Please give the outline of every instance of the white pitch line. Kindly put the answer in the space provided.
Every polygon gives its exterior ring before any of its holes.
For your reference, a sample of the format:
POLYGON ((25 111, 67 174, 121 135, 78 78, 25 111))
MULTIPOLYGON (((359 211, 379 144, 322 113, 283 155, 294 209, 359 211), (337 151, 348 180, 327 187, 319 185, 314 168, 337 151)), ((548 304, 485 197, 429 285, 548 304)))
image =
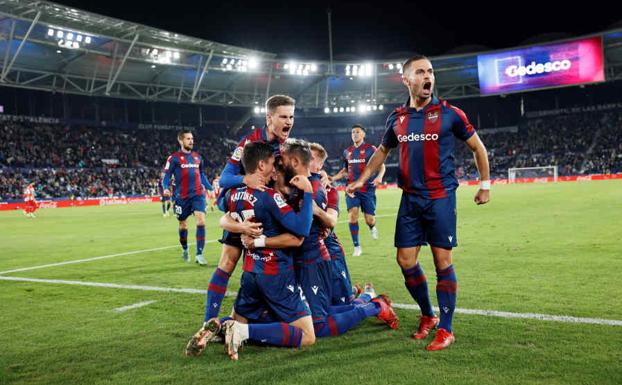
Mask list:
MULTIPOLYGON (((533 313, 519 313, 489 310, 456 308, 455 312, 460 314, 477 315, 492 317, 528 319, 542 321, 550 321, 566 323, 591 324, 613 326, 622 326, 622 320, 605 319, 543 314, 533 313)), ((29 278, 0 276, 0 280, 8 281, 29 282, 72 285, 119 289, 131 289, 136 290, 205 295, 206 290, 187 288, 173 288, 150 286, 118 284, 80 281, 29 278)), ((419 310, 418 306, 414 304, 409 304, 393 303, 392 306, 396 308, 408 310, 419 310)), ((235 296, 237 292, 227 291, 225 296, 235 296)))
MULTIPOLYGON (((41 265, 34 266, 9 270, 0 272, 0 275, 11 273, 41 269, 51 267, 67 265, 94 261, 129 255, 138 254, 148 252, 170 249, 176 247, 180 247, 180 245, 175 245, 173 246, 169 246, 147 249, 133 251, 114 254, 83 259, 66 261, 56 263, 41 265)), ((207 244, 217 242, 217 240, 208 240, 204 242, 207 244)), ((188 245, 192 245, 190 242, 188 245)))
POLYGON ((155 300, 152 300, 148 301, 144 301, 130 305, 125 306, 113 309, 113 311, 120 313, 130 310, 135 309, 149 305, 158 302, 155 300))

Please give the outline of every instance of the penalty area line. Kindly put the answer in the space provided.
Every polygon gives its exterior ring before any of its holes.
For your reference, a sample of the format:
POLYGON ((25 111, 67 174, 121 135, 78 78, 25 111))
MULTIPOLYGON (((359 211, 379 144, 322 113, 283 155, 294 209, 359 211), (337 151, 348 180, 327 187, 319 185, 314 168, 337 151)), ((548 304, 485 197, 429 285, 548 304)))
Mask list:
POLYGON ((135 309, 149 305, 158 302, 155 300, 150 300, 148 301, 144 301, 133 304, 113 309, 114 312, 121 313, 130 310, 135 309))
MULTIPOLYGON (((456 308, 455 312, 460 314, 475 315, 504 318, 525 319, 541 321, 550 321, 566 323, 586 324, 590 324, 612 326, 622 326, 622 320, 605 319, 543 314, 535 313, 519 313, 490 310, 456 308)), ((173 293, 196 294, 205 295, 205 289, 182 288, 177 288, 137 285, 107 283, 80 281, 45 279, 13 277, 0 276, 0 281, 28 282, 71 285, 120 289, 127 289, 173 293)), ((419 310, 418 306, 414 304, 409 304, 393 303, 392 306, 399 309, 408 310, 419 310)), ((227 291, 225 295, 229 297, 234 297, 237 293, 232 291, 227 291)))

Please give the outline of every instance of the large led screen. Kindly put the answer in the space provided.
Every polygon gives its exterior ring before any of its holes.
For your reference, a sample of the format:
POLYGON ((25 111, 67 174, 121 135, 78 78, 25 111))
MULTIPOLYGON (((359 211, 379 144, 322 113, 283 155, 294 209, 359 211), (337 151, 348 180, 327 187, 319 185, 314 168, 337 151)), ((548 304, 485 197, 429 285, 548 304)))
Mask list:
POLYGON ((481 94, 500 94, 525 90, 588 83, 604 81, 604 69, 601 36, 573 41, 488 54, 478 55, 478 69, 481 94))

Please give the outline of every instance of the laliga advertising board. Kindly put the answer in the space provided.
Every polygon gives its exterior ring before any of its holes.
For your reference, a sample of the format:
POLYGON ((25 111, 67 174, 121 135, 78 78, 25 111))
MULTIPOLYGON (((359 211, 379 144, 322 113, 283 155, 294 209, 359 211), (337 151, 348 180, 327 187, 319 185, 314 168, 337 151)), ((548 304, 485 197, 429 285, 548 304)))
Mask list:
POLYGON ((567 42, 488 54, 478 55, 478 69, 481 94, 494 94, 507 93, 533 89, 598 82, 604 81, 604 72, 602 42, 601 37, 594 37, 567 42))

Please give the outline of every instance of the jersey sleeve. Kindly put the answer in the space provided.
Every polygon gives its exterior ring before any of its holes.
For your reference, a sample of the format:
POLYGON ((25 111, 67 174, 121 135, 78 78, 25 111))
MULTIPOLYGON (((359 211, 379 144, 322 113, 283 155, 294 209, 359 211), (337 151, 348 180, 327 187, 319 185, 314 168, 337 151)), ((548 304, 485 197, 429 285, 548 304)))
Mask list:
POLYGON ((304 193, 302 208, 299 213, 295 213, 291 206, 287 204, 287 203, 280 193, 271 190, 266 196, 265 205, 273 217, 290 232, 299 236, 305 237, 309 235, 313 217, 312 216, 312 193, 304 193))
POLYGON ((204 164, 203 159, 204 158, 200 157, 199 168, 201 183, 204 187, 207 190, 212 191, 214 190, 212 185, 209 181, 209 180, 205 174, 204 164))
POLYGON ((174 172, 177 166, 178 161, 177 158, 172 155, 167 158, 167 160, 164 169, 164 176, 162 180, 162 186, 164 190, 168 189, 171 183, 171 178, 174 174, 174 172))
POLYGON ((387 119, 385 126, 386 129, 382 139, 381 144, 385 147, 391 149, 396 148, 399 142, 395 133, 394 129, 397 117, 397 114, 394 110, 387 119))
POLYGON ((458 108, 453 106, 449 106, 452 111, 453 111, 454 119, 452 123, 452 131, 455 137, 465 141, 475 134, 475 129, 469 121, 466 115, 462 110, 458 108))
POLYGON ((334 188, 330 188, 327 192, 327 209, 333 209, 339 212, 339 198, 338 191, 334 188))
POLYGON ((243 171, 241 161, 245 144, 249 141, 248 136, 241 139, 228 160, 221 174, 220 185, 222 189, 227 189, 244 186, 242 173, 243 171))

